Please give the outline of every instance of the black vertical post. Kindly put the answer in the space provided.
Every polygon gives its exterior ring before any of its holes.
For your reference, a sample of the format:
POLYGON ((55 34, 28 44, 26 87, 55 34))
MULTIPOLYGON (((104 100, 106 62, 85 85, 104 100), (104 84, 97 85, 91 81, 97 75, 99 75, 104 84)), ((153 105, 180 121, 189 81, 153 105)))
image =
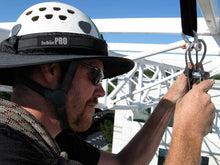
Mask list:
POLYGON ((193 31, 197 32, 197 13, 196 4, 196 0, 180 0, 181 17, 182 28, 182 32, 186 35, 192 36, 193 38, 193 31))

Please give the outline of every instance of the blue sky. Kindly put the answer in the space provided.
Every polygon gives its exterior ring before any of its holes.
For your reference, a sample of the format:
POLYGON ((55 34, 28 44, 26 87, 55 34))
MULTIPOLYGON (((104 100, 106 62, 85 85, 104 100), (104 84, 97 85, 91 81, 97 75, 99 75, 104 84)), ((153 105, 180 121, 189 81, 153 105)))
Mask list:
MULTIPOLYGON (((83 11, 92 18, 139 18, 160 17, 180 17, 180 9, 179 0, 137 0, 139 1, 131 0, 59 0, 59 2, 67 3, 76 7, 83 11)), ((181 39, 181 36, 173 35, 162 35, 136 34, 104 34, 105 39, 109 42, 122 42, 153 43, 168 43, 178 40, 176 39, 181 39)), ((47 2, 43 0, 3 0, 0 6, 0 22, 15 22, 18 17, 24 10, 33 5, 42 2, 47 2)), ((202 16, 198 6, 197 10, 198 12, 198 16, 202 16)))

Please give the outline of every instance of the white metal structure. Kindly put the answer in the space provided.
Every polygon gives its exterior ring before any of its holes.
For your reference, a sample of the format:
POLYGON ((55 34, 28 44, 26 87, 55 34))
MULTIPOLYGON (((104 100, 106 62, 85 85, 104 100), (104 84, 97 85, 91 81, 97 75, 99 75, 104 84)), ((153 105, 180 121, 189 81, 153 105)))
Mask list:
MULTIPOLYGON (((110 55, 115 56, 120 56, 129 58, 135 60, 135 67, 129 73, 110 79, 104 80, 103 86, 107 93, 105 97, 101 99, 98 108, 116 110, 115 115, 114 133, 113 148, 113 152, 119 152, 122 147, 130 140, 141 127, 143 123, 133 121, 134 113, 132 112, 150 108, 152 112, 154 107, 173 83, 178 75, 182 73, 185 67, 185 62, 184 58, 185 50, 181 48, 185 43, 183 40, 168 44, 149 44, 127 43, 108 43, 109 47, 110 55)), ((176 34, 181 35, 181 18, 133 18, 119 19, 93 19, 101 33, 127 33, 160 34, 176 34)), ((198 18, 198 28, 197 32, 199 37, 205 41, 207 45, 207 54, 203 63, 205 70, 210 72, 211 76, 213 76, 220 73, 220 18, 218 14, 217 0, 198 0, 198 3, 205 18, 198 18)), ((220 164, 220 138, 219 134, 220 118, 220 87, 219 83, 216 83, 215 87, 210 91, 213 101, 216 105, 216 117, 212 132, 204 138, 202 150, 202 156, 208 157, 210 165, 220 164)), ((11 28, 14 23, 0 23, 0 41, 7 37, 11 28)), ((168 127, 161 142, 160 149, 168 149, 171 137, 172 128, 168 127)), ((157 165, 159 152, 158 151, 151 163, 153 165, 157 165)))

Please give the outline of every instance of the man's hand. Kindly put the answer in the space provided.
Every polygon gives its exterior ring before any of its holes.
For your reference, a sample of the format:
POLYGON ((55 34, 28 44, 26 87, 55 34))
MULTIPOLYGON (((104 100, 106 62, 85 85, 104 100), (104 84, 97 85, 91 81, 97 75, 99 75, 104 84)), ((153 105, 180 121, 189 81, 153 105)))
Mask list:
POLYGON ((204 80, 198 84, 194 84, 193 88, 181 98, 177 100, 176 107, 174 117, 174 122, 172 134, 172 139, 170 147, 166 160, 165 165, 182 164, 199 164, 200 160, 201 148, 203 137, 209 133, 212 127, 213 121, 215 117, 215 113, 214 110, 215 108, 213 103, 211 103, 211 96, 206 92, 213 86, 213 81, 209 80, 204 80))
POLYGON ((180 129, 187 134, 191 133, 200 135, 203 137, 209 133, 212 127, 213 121, 215 117, 215 113, 214 111, 215 107, 213 103, 211 101, 211 96, 206 92, 214 85, 213 81, 209 80, 205 80, 199 84, 195 84, 191 90, 183 97, 177 101, 174 119, 174 129, 175 127, 179 129, 180 129))
POLYGON ((187 84, 187 77, 182 73, 177 79, 168 91, 164 96, 164 99, 166 99, 170 101, 175 104, 176 103, 178 99, 182 98, 187 92, 188 91, 187 84))
MULTIPOLYGON (((182 98, 188 91, 188 79, 186 74, 184 73, 182 73, 177 79, 166 94, 164 95, 164 99, 170 100, 171 102, 176 103, 178 99, 182 98)), ((210 75, 209 72, 205 72, 202 64, 200 67, 200 70, 204 71, 205 74, 204 77, 206 80, 209 79, 210 75)), ((193 68, 192 67, 191 63, 188 63, 188 66, 187 66, 189 70, 193 68)))

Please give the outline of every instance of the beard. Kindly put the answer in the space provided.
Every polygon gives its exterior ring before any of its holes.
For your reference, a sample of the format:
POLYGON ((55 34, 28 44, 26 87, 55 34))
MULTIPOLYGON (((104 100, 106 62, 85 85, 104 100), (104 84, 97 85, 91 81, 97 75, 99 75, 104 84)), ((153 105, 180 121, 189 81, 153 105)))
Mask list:
POLYGON ((94 111, 95 113, 95 108, 92 109, 94 110, 91 110, 90 105, 96 105, 98 104, 98 100, 97 98, 93 98, 89 100, 88 100, 85 105, 82 109, 79 114, 77 114, 76 120, 71 123, 73 124, 70 124, 71 129, 77 132, 83 132, 87 130, 88 130, 91 125, 93 121, 94 111))

